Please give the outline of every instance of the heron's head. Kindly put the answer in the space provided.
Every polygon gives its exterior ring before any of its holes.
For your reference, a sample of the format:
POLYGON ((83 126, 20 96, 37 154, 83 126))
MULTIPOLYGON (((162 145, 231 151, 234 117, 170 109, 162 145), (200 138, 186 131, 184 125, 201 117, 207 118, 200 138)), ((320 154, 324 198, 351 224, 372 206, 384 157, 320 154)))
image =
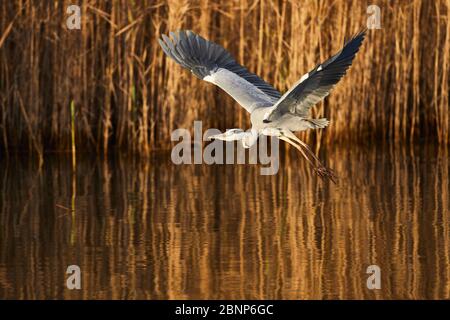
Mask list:
POLYGON ((230 136, 236 134, 242 133, 245 132, 241 129, 235 128, 237 129, 231 129, 227 130, 224 134, 227 136, 230 136))

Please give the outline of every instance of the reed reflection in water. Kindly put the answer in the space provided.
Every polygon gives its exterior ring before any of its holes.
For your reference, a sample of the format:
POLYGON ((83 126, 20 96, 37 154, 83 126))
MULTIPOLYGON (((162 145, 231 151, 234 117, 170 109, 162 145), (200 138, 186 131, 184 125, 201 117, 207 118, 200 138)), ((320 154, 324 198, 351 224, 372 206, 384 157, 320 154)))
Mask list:
POLYGON ((79 157, 76 173, 72 173, 70 156, 48 156, 40 170, 25 156, 2 160, 0 175, 0 298, 57 299, 329 299, 337 298, 364 299, 450 298, 449 171, 448 151, 435 148, 415 149, 356 149, 336 148, 320 155, 340 176, 340 184, 336 186, 318 181, 294 151, 283 159, 278 174, 274 176, 261 176, 257 165, 173 165, 166 153, 148 161, 116 157, 104 160, 79 157), (67 265, 78 264, 82 271, 82 290, 71 290, 65 288, 67 265), (366 268, 373 263, 381 267, 382 290, 368 290, 366 268))

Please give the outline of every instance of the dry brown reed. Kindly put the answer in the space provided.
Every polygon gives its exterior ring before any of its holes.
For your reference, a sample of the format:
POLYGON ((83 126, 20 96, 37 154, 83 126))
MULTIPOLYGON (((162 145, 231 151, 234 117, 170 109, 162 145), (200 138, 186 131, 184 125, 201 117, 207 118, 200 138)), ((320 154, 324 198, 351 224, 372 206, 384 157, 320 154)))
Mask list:
POLYGON ((75 101, 77 149, 104 151, 115 147, 143 154, 158 148, 170 148, 170 133, 174 128, 192 126, 193 120, 202 119, 205 127, 249 127, 248 117, 231 98, 210 85, 202 82, 164 57, 156 41, 160 34, 179 29, 191 29, 229 49, 240 62, 283 91, 319 61, 325 59, 340 48, 345 37, 365 27, 368 15, 366 11, 369 4, 377 4, 381 9, 381 30, 371 30, 349 74, 326 101, 315 108, 315 115, 331 118, 331 126, 324 131, 309 133, 304 138, 314 137, 321 143, 391 141, 415 141, 425 137, 447 145, 449 138, 450 7, 450 0, 422 1, 366 1, 326 0, 285 1, 267 0, 252 1, 206 0, 80 1, 82 16, 81 30, 67 30, 66 25, 66 7, 74 1, 48 1, 16 0, 0 2, 0 147, 5 151, 15 148, 33 150, 40 155, 47 150, 71 150, 71 123, 70 102, 75 101))

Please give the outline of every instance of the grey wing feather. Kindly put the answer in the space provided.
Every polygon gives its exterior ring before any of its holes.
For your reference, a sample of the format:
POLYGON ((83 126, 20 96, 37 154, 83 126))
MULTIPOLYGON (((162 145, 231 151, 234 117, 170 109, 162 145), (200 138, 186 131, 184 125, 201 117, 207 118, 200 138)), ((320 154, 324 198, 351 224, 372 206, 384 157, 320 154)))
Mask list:
POLYGON ((248 111, 252 110, 252 105, 257 104, 270 106, 274 104, 281 96, 280 92, 241 65, 236 62, 229 52, 219 45, 205 39, 191 31, 170 32, 171 38, 163 34, 162 39, 158 39, 159 43, 166 55, 185 68, 189 70, 201 79, 214 83, 223 89, 245 107, 248 111))
POLYGON ((269 122, 274 120, 286 113, 290 113, 294 115, 305 116, 309 114, 310 108, 326 97, 333 88, 346 73, 347 69, 351 66, 352 62, 362 43, 367 30, 363 30, 346 43, 341 51, 336 54, 322 64, 317 65, 313 70, 306 74, 287 92, 283 95, 266 118, 264 122, 269 122))

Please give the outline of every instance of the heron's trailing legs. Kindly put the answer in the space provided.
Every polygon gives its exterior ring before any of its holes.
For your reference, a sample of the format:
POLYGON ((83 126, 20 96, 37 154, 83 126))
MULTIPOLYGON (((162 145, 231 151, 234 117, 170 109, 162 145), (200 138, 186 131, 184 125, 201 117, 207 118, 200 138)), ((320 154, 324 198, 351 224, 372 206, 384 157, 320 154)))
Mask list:
POLYGON ((283 135, 279 138, 289 143, 299 150, 304 157, 308 162, 315 170, 320 177, 324 179, 330 179, 333 183, 337 184, 337 178, 331 169, 325 167, 314 153, 309 147, 309 146, 295 136, 292 132, 283 129, 283 135))
POLYGON ((241 140, 244 148, 249 148, 257 141, 259 133, 269 136, 274 136, 292 145, 301 152, 303 156, 314 169, 321 178, 326 179, 330 179, 333 183, 337 184, 337 178, 331 169, 325 167, 320 160, 309 147, 309 146, 299 139, 290 131, 271 128, 267 128, 260 132, 252 129, 250 132, 245 132, 240 129, 231 129, 222 134, 213 135, 208 138, 211 139, 216 139, 226 141, 230 141, 241 140))

